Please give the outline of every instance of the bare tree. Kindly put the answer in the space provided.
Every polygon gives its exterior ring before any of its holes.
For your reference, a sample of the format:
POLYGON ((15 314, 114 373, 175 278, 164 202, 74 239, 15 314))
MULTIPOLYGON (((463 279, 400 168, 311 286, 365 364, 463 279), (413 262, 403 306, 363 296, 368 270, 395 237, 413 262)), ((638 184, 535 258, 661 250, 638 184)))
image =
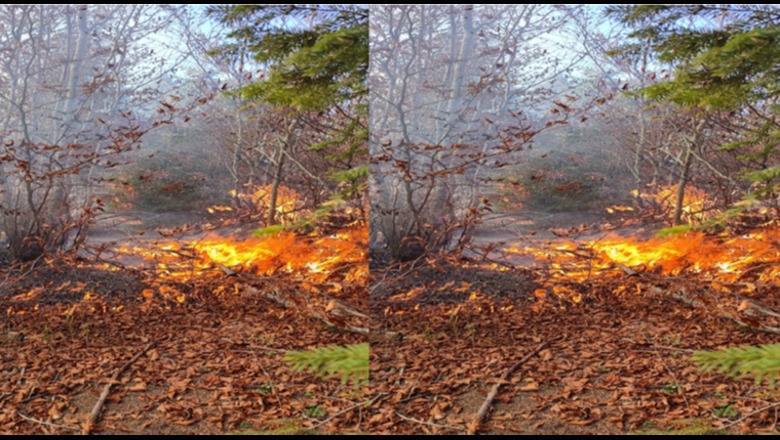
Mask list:
POLYGON ((371 122, 373 169, 372 246, 376 246, 381 234, 396 256, 407 252, 405 243, 415 242, 417 249, 446 246, 455 235, 468 240, 468 220, 485 207, 481 183, 490 179, 489 173, 516 159, 515 153, 527 146, 538 131, 564 121, 571 110, 570 104, 559 100, 553 112, 549 113, 550 102, 556 95, 554 83, 566 77, 570 68, 581 59, 566 58, 556 42, 546 37, 549 33, 566 25, 577 8, 531 5, 393 6, 372 8, 371 122))
POLYGON ((156 125, 170 123, 175 107, 164 99, 174 89, 166 82, 186 58, 163 52, 153 39, 170 26, 177 12, 175 8, 140 5, 130 6, 80 5, 8 5, 0 8, 0 103, 3 115, 0 131, 3 141, 0 151, 1 182, 0 207, 3 228, 16 258, 30 259, 52 250, 77 247, 83 239, 86 226, 102 207, 94 188, 102 179, 101 169, 113 168, 120 163, 120 155, 137 145, 143 133, 156 125))

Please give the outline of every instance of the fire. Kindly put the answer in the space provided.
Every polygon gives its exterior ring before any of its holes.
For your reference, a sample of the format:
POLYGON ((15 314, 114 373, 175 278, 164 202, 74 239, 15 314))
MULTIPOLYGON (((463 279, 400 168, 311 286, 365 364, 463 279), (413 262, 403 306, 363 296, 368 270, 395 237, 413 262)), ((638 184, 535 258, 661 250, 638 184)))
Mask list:
MULTIPOLYGON (((168 281, 185 282, 197 276, 218 276, 230 271, 248 273, 263 276, 283 275, 295 278, 304 287, 314 288, 313 284, 324 283, 335 286, 345 283, 366 285, 368 276, 367 254, 368 230, 366 225, 353 225, 330 236, 313 235, 304 236, 285 230, 258 238, 239 239, 212 234, 198 240, 178 241, 159 241, 140 246, 120 246, 117 253, 138 257, 151 264, 156 276, 157 292, 180 302, 184 301, 184 294, 164 283, 168 281)), ((280 185, 277 194, 276 209, 280 219, 293 221, 309 212, 304 209, 306 200, 290 189, 280 185)), ((250 202, 262 210, 268 208, 271 186, 264 186, 244 192, 231 191, 231 197, 250 202)), ((230 207, 214 206, 209 209, 209 213, 229 211, 230 207)), ((141 295, 148 300, 155 294, 154 290, 146 289, 141 295)))
POLYGON ((217 205, 207 208, 207 212, 211 213, 209 214, 213 214, 216 212, 228 212, 233 211, 232 207, 217 205))
MULTIPOLYGON (((560 283, 565 282, 581 282, 596 277, 624 276, 631 271, 653 272, 664 276, 676 276, 689 272, 714 283, 726 284, 744 281, 749 273, 750 281, 775 283, 780 273, 780 226, 763 228, 738 237, 710 236, 700 232, 694 232, 662 238, 643 239, 611 235, 599 240, 551 243, 549 247, 510 247, 507 252, 527 254, 549 263, 549 272, 542 283, 556 295, 569 298, 577 302, 581 294, 560 283)), ((545 288, 535 291, 536 298, 542 299, 549 293, 545 288)))
MULTIPOLYGON (((276 215, 280 218, 290 221, 294 221, 312 213, 306 207, 306 199, 292 189, 282 185, 277 188, 276 206, 275 209, 276 215)), ((239 201, 237 205, 242 206, 250 205, 259 212, 265 212, 270 205, 270 198, 272 190, 272 185, 258 186, 250 186, 241 191, 231 190, 229 192, 231 196, 239 201)), ((234 208, 223 206, 212 206, 206 210, 211 214, 218 212, 234 211, 234 208)))
MULTIPOLYGON (((311 283, 323 283, 339 271, 339 281, 346 283, 366 283, 368 276, 367 253, 368 231, 365 226, 356 226, 339 233, 325 237, 303 237, 285 230, 272 236, 244 239, 226 238, 213 235, 201 240, 180 242, 165 242, 145 247, 123 247, 118 252, 140 256, 147 261, 153 262, 159 280, 187 281, 195 275, 219 275, 226 269, 266 276, 287 274, 311 283)), ((159 292, 180 302, 184 300, 183 293, 163 285, 158 288, 159 292)), ((148 289, 143 292, 143 296, 148 299, 152 296, 152 291, 148 289)))
POLYGON ((610 214, 614 214, 616 212, 632 212, 636 210, 633 207, 620 205, 615 205, 604 209, 610 214))
MULTIPOLYGON (((553 240, 545 245, 509 246, 504 252, 531 256, 540 262, 547 262, 547 273, 540 277, 540 284, 545 288, 535 290, 534 295, 541 301, 551 294, 578 302, 583 292, 578 292, 576 284, 599 277, 623 277, 627 274, 650 273, 671 277, 687 274, 711 283, 724 291, 749 287, 757 283, 776 284, 780 273, 780 228, 777 224, 756 229, 740 236, 730 236, 726 233, 716 236, 696 231, 689 231, 683 234, 643 239, 636 237, 624 237, 613 233, 600 239, 587 241, 571 241, 553 240)), ((713 207, 713 202, 705 192, 689 185, 685 189, 682 212, 689 222, 704 222, 706 213, 719 214, 713 207)), ((673 208, 677 192, 677 186, 660 186, 655 191, 640 196, 667 210, 673 208)), ((633 211, 631 207, 615 205, 605 209, 610 213, 633 211)), ((630 294, 632 290, 622 286, 614 294, 630 294)), ((631 191, 634 196, 639 196, 638 191, 631 191)))
MULTIPOLYGON (((774 227, 736 237, 709 237, 699 232, 690 232, 686 234, 667 238, 656 238, 645 241, 615 238, 599 241, 592 241, 587 244, 599 255, 601 263, 613 263, 635 268, 641 267, 659 270, 662 274, 676 275, 686 271, 716 275, 721 280, 734 281, 750 266, 757 263, 777 262, 780 258, 780 248, 773 244, 780 240, 780 228, 774 227)), ((769 280, 778 274, 778 268, 769 265, 762 271, 756 271, 762 281, 769 280)))
MULTIPOLYGON (((216 264, 233 268, 238 267, 262 275, 270 275, 279 271, 306 274, 310 280, 320 282, 327 278, 338 265, 344 263, 357 263, 365 260, 365 251, 361 246, 367 242, 367 229, 363 228, 354 228, 342 233, 317 239, 302 238, 291 232, 284 231, 270 237, 242 240, 218 238, 206 239, 191 244, 200 256, 199 261, 206 265, 216 264)), ((368 274, 358 271, 353 278, 359 278, 368 274)))
MULTIPOLYGON (((707 212, 716 213, 713 209, 713 202, 706 192, 689 184, 685 187, 684 191, 682 212, 684 220, 694 223, 699 223, 707 219, 707 212)), ((665 211, 670 212, 674 209, 678 188, 674 185, 667 185, 659 186, 651 185, 651 192, 641 194, 642 198, 646 199, 659 206, 665 211)), ((636 190, 632 190, 631 194, 637 197, 640 193, 636 190)), ((612 207, 614 211, 622 210, 612 207)), ((607 208, 608 213, 611 210, 607 208)))

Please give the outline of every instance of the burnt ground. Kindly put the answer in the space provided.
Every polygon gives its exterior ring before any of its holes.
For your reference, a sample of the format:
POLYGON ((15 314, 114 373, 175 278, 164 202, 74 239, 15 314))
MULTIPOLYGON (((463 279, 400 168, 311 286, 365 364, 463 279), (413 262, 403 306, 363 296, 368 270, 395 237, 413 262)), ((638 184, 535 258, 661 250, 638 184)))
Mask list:
MULTIPOLYGON (((710 295, 709 281, 688 277, 664 277, 658 274, 630 273, 611 277, 598 276, 565 287, 582 295, 578 302, 551 294, 548 266, 525 255, 489 254, 486 262, 478 250, 471 257, 432 257, 372 271, 371 295, 372 388, 382 394, 386 402, 371 418, 370 432, 392 434, 463 433, 468 430, 490 390, 510 367, 544 343, 544 347, 516 370, 502 386, 477 432, 491 434, 584 434, 665 433, 776 432, 776 402, 780 395, 770 386, 701 371, 689 357, 696 351, 739 345, 754 345, 780 342, 779 336, 738 324, 723 311, 731 305, 689 302, 681 292, 710 295)), ((474 236, 477 247, 500 240, 508 245, 520 240, 539 245, 559 239, 551 230, 562 231, 582 224, 584 216, 559 214, 554 224, 543 219, 504 215, 485 222, 474 236)), ((567 236, 566 240, 598 238, 606 229, 590 227, 567 236)), ((776 288, 767 285, 755 288, 765 304, 776 306, 776 288)), ((625 235, 648 236, 650 230, 639 224, 616 231, 625 235)))
MULTIPOLYGON (((315 312, 325 307, 315 302, 307 304, 279 301, 279 295, 302 298, 308 293, 282 276, 258 277, 215 270, 186 280, 162 280, 154 272, 133 266, 134 259, 112 259, 113 253, 103 250, 100 263, 85 257, 47 257, 34 262, 0 269, 0 434, 55 434, 81 432, 111 376, 151 343, 149 350, 129 366, 110 390, 97 422, 89 431, 101 434, 193 434, 302 432, 309 428, 325 433, 362 431, 361 405, 369 389, 294 371, 283 359, 285 352, 332 344, 343 345, 364 341, 366 337, 325 325, 315 312)), ((177 214, 173 217, 120 218, 116 224, 105 223, 93 229, 92 244, 129 242, 134 244, 194 237, 210 227, 191 226, 201 217, 177 214)), ((252 230, 252 226, 235 224, 218 232, 229 235, 252 230)), ((344 297, 362 297, 362 287, 344 285, 344 297)))

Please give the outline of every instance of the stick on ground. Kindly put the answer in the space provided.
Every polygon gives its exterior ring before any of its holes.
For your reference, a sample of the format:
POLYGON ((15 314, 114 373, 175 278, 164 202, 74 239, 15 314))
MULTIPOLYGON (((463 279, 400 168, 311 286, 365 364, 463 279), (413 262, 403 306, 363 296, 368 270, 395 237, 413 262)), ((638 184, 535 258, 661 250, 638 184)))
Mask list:
POLYGON ((154 346, 155 342, 150 342, 142 351, 137 354, 119 369, 105 386, 101 394, 88 419, 85 423, 82 430, 82 435, 89 435, 93 425, 97 420, 101 409, 110 391, 112 384, 116 382, 119 378, 130 366, 150 349, 154 346))
POLYGON ((79 429, 76 427, 65 425, 60 425, 47 422, 43 421, 27 416, 22 413, 17 411, 17 415, 23 419, 31 422, 36 423, 55 428, 58 428, 78 431, 79 429))
POLYGON ((468 435, 474 435, 481 424, 489 408, 496 396, 501 385, 507 381, 511 374, 519 368, 531 358, 548 345, 549 341, 545 341, 538 346, 531 352, 527 354, 515 364, 506 370, 491 390, 468 429, 468 435))

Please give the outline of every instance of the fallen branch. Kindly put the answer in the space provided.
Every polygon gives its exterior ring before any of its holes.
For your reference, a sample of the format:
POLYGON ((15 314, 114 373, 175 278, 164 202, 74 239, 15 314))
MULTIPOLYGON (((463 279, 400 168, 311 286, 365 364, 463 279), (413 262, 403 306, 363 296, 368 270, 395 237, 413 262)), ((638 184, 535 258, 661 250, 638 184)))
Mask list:
POLYGON ((531 352, 527 354, 519 361, 505 371, 501 377, 493 387, 467 430, 468 435, 474 435, 481 424, 489 408, 496 396, 501 385, 507 381, 510 375, 535 355, 548 345, 549 341, 545 341, 538 346, 531 352))
POLYGON ((338 412, 324 420, 312 426, 310 429, 315 430, 321 426, 322 426, 339 416, 360 407, 369 407, 375 403, 382 398, 388 395, 388 393, 379 393, 373 398, 367 402, 361 402, 357 404, 351 406, 338 412))
POLYGON ((400 418, 407 421, 420 424, 422 425, 445 429, 458 430, 462 431, 466 429, 458 426, 435 424, 437 423, 428 422, 420 420, 410 417, 404 415, 397 411, 394 413, 400 418))
POLYGON ((294 308, 302 310, 307 309, 306 313, 311 317, 318 319, 327 325, 338 329, 352 332, 364 335, 368 335, 370 330, 366 327, 361 327, 349 325, 340 325, 327 318, 324 314, 311 310, 303 306, 308 306, 309 300, 306 296, 294 290, 285 291, 285 295, 275 287, 270 287, 271 292, 263 292, 251 285, 246 287, 247 291, 253 294, 258 294, 263 296, 287 307, 294 308))
POLYGON ((85 423, 82 430, 82 435, 89 435, 93 425, 97 421, 99 413, 110 391, 112 385, 117 382, 119 378, 130 366, 150 349, 154 346, 155 342, 150 342, 144 349, 132 358, 118 370, 116 372, 105 386, 101 394, 88 419, 85 423))
MULTIPOLYGON (((728 319, 741 326, 753 329, 752 330, 775 334, 780 334, 780 327, 776 327, 765 325, 752 324, 745 321, 739 317, 737 311, 731 313, 719 307, 713 308, 716 314, 724 318, 728 319)), ((684 289, 678 288, 679 293, 669 292, 669 296, 679 301, 687 304, 693 307, 699 307, 708 309, 706 304, 702 301, 691 297, 684 289)), ((752 310, 770 316, 774 315, 767 313, 770 309, 763 307, 752 301, 748 305, 752 310)), ((707 292, 701 292, 697 294, 700 298, 705 296, 711 299, 713 303, 718 304, 719 302, 717 297, 711 293, 707 292)))
POLYGON ((737 424, 742 422, 748 418, 770 409, 780 407, 780 401, 775 403, 771 404, 754 411, 753 411, 746 415, 723 426, 723 429, 728 429, 737 424))
POLYGON ((27 416, 22 413, 17 411, 17 415, 23 419, 31 422, 40 424, 51 427, 71 430, 78 431, 79 428, 71 426, 54 424, 49 422, 43 421, 27 416))

